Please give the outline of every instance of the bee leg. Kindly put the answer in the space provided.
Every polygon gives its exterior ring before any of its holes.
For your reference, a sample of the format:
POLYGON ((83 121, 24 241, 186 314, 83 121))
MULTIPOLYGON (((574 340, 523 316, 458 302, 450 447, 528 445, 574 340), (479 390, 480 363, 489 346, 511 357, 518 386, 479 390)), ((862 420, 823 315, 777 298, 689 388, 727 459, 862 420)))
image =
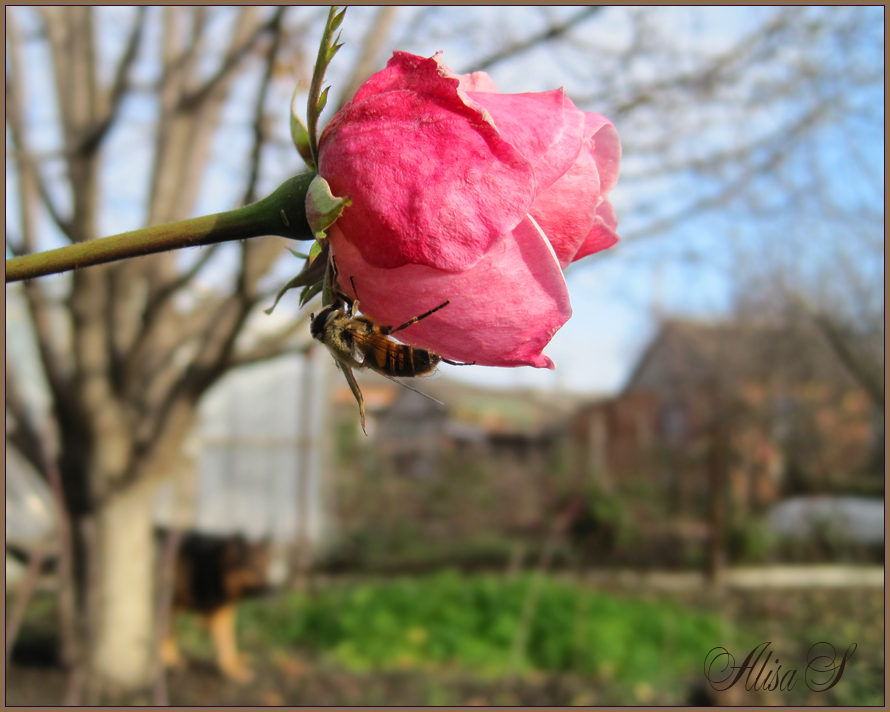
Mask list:
POLYGON ((365 413, 364 402, 362 393, 353 373, 352 369, 338 362, 337 365, 343 373, 359 407, 360 415, 360 422, 363 433, 367 436, 367 432, 365 426, 365 413))
MULTIPOLYGON (((346 305, 349 316, 354 316, 358 311, 358 296, 354 281, 352 277, 349 278, 352 285, 354 293, 356 297, 354 300, 347 296, 343 291, 335 291, 336 297, 346 305)), ((334 268, 336 274, 336 264, 334 261, 334 268)), ((338 281, 334 283, 338 285, 338 281)))
POLYGON ((384 334, 391 334, 400 331, 416 323, 432 314, 450 304, 450 300, 446 300, 445 302, 423 314, 420 315, 413 318, 396 328, 388 327, 380 327, 384 334))
POLYGON ((460 366, 475 365, 476 362, 459 362, 443 358, 439 359, 445 363, 452 365, 460 366))
POLYGON ((337 290, 334 294, 339 301, 346 305, 347 311, 352 312, 353 308, 354 301, 345 294, 337 290))

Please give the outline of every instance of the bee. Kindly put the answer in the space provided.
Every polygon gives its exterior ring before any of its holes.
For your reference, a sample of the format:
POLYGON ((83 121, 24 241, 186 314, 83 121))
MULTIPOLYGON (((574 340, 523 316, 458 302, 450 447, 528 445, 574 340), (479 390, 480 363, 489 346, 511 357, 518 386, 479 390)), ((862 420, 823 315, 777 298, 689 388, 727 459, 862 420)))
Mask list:
POLYGON ((348 368, 368 368, 386 377, 413 377, 427 375, 441 362, 457 365, 467 365, 441 357, 433 352, 398 342, 389 337, 429 316, 450 304, 449 300, 397 327, 377 325, 369 317, 358 314, 359 302, 349 299, 345 294, 337 293, 337 301, 317 314, 310 314, 310 330, 313 337, 324 344, 340 364, 348 368))
MULTIPOLYGON (((364 431, 364 408, 362 395, 352 372, 353 368, 361 369, 368 368, 392 380, 398 377, 416 377, 432 373, 440 362, 456 365, 472 365, 446 359, 428 350, 415 347, 394 340, 391 336, 426 318, 450 304, 449 300, 397 327, 375 324, 369 317, 359 314, 359 301, 351 299, 341 292, 336 292, 335 301, 317 314, 310 314, 310 330, 312 337, 324 344, 334 357, 346 377, 359 405, 362 427, 364 431)), ((411 390, 416 390, 403 383, 399 383, 411 390)))

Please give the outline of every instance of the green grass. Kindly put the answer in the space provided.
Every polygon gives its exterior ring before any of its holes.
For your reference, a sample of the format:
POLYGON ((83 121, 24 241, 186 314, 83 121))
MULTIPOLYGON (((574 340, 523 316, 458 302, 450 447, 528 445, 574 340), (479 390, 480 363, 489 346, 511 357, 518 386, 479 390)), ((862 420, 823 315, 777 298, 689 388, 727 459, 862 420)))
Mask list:
POLYGON ((681 682, 698 673, 708 650, 717 645, 726 645, 728 631, 717 615, 687 610, 668 601, 653 601, 610 595, 548 578, 541 580, 527 627, 521 632, 522 614, 533 578, 524 576, 513 580, 490 576, 461 576, 452 572, 433 576, 328 588, 312 597, 294 593, 276 602, 257 603, 244 611, 245 631, 263 631, 274 644, 311 650, 346 668, 358 671, 422 668, 432 670, 466 670, 484 676, 493 676, 530 671, 578 673, 616 682, 657 684, 671 679, 681 682), (514 655, 518 634, 526 640, 524 654, 514 655))

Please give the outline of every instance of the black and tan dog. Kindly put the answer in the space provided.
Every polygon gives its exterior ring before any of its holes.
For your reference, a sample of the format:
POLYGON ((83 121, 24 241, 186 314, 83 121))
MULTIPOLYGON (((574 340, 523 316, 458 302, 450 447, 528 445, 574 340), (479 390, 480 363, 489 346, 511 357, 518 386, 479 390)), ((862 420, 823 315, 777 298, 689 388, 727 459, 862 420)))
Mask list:
MULTIPOLYGON (((183 535, 176 557, 172 613, 184 611, 200 614, 207 621, 219 669, 227 678, 240 682, 248 682, 254 677, 238 650, 236 640, 236 604, 246 598, 262 594, 268 590, 268 570, 270 559, 270 546, 267 540, 252 544, 241 536, 219 536, 191 532, 183 535)), ((171 624, 162 646, 162 660, 167 667, 181 666, 182 660, 174 636, 171 614, 171 624)))

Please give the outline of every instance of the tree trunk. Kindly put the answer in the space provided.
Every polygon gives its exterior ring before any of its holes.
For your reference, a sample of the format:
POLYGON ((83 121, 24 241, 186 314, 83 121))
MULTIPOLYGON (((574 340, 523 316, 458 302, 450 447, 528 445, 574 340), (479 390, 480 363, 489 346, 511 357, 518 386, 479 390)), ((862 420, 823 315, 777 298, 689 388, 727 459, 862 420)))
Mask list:
POLYGON ((145 488, 135 487, 109 500, 98 513, 96 535, 97 555, 94 608, 96 626, 91 653, 91 670, 101 688, 113 694, 149 686, 151 681, 153 656, 154 604, 153 574, 155 563, 155 550, 152 520, 152 497, 147 495, 145 488))

